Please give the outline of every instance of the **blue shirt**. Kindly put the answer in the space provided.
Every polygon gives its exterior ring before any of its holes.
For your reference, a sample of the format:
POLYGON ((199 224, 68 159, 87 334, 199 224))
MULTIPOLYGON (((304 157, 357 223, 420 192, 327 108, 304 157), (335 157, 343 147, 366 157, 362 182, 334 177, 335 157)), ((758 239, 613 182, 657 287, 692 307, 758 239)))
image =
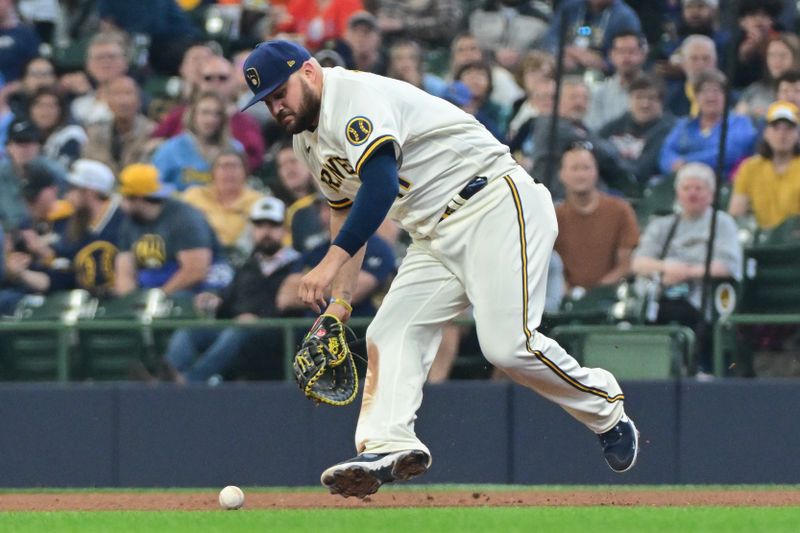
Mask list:
POLYGON ((20 24, 13 28, 0 29, 0 71, 6 83, 18 79, 22 76, 24 67, 29 60, 38 55, 39 39, 36 33, 32 28, 20 24))
MULTIPOLYGON (((667 174, 673 173, 672 166, 678 159, 687 162, 702 162, 716 169, 721 133, 722 121, 718 122, 709 132, 701 132, 699 118, 684 117, 677 122, 666 138, 661 150, 659 165, 662 173, 667 174)), ((725 175, 729 174, 734 165, 742 159, 753 154, 757 133, 749 117, 732 113, 728 117, 728 127, 724 168, 725 175)))
MULTIPOLYGON (((190 186, 210 184, 211 179, 211 165, 199 152, 192 134, 184 132, 164 142, 157 150, 153 156, 152 163, 158 168, 162 182, 173 185, 181 192, 190 186)), ((242 144, 232 139, 230 147, 243 152, 242 144)))
POLYGON ((155 38, 165 38, 180 42, 182 38, 198 36, 200 32, 191 22, 188 16, 177 4, 175 0, 97 0, 97 11, 101 19, 110 19, 119 27, 131 34, 140 33, 151 35, 155 38))
POLYGON ((601 51, 606 58, 613 39, 617 34, 627 31, 641 33, 641 23, 635 12, 622 0, 615 0, 598 14, 592 15, 588 8, 588 0, 569 0, 562 3, 553 16, 545 41, 546 48, 555 53, 558 43, 558 33, 562 17, 566 17, 566 44, 577 44, 576 39, 586 38, 586 43, 590 49, 601 51))

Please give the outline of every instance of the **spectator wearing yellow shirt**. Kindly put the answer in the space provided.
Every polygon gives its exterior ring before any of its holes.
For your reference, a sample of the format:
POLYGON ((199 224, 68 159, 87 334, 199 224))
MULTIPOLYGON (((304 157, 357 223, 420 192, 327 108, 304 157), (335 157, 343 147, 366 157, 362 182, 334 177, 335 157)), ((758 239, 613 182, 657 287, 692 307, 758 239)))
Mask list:
POLYGON ((800 111, 796 105, 786 101, 778 101, 769 106, 767 114, 767 124, 764 130, 763 139, 758 149, 758 154, 748 158, 741 165, 734 182, 734 191, 727 211, 734 217, 741 217, 752 212, 759 227, 765 229, 775 227, 791 216, 800 214, 800 131, 797 126, 800 122, 800 111))
POLYGON ((244 154, 233 149, 222 150, 213 161, 211 171, 211 184, 189 188, 183 194, 183 200, 201 211, 205 216, 221 244, 231 258, 246 257, 252 247, 252 237, 248 229, 248 215, 253 205, 264 196, 247 185, 247 177, 246 162, 244 154))

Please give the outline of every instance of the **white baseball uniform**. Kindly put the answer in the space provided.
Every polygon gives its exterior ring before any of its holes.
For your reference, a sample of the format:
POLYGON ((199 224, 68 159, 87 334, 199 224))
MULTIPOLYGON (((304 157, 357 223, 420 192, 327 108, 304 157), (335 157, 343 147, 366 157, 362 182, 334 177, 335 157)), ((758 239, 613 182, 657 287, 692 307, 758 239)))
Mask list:
POLYGON ((549 259, 558 230, 550 193, 516 164, 507 147, 498 142, 475 118, 447 102, 400 81, 366 73, 325 68, 318 129, 294 136, 294 150, 308 165, 333 209, 349 208, 358 190, 360 167, 379 146, 392 142, 398 161, 400 192, 388 214, 414 238, 399 272, 367 332, 368 367, 356 437, 357 452, 383 453, 411 449, 428 450, 413 432, 416 413, 422 401, 422 389, 441 338, 441 327, 472 303, 479 341, 485 357, 521 384, 555 402, 597 434, 613 428, 624 414, 622 392, 614 377, 603 369, 583 368, 554 341, 535 331, 541 320, 549 259), (478 175, 488 179, 486 186, 466 201, 456 197, 478 175))

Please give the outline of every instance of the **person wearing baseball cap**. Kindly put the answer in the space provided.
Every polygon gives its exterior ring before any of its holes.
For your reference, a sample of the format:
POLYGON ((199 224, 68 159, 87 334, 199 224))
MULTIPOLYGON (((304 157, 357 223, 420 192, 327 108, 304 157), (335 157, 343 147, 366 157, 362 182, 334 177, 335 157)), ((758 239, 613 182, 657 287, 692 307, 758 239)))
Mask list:
POLYGON ((242 111, 262 100, 288 81, 291 75, 298 71, 311 57, 310 53, 303 47, 296 43, 286 40, 278 40, 260 43, 246 59, 243 68, 245 79, 253 95, 250 101, 243 107, 242 111))
POLYGON ((413 242, 367 333, 370 358, 380 353, 380 373, 371 373, 364 385, 365 394, 355 434, 358 455, 325 469, 319 479, 331 493, 362 498, 377 491, 385 483, 406 480, 425 473, 431 464, 431 452, 415 433, 414 425, 432 358, 437 351, 444 324, 470 302, 474 306, 476 326, 488 359, 523 386, 539 391, 574 415, 598 440, 606 463, 614 472, 627 472, 637 463, 640 436, 626 409, 621 387, 609 371, 582 366, 555 341, 537 331, 544 303, 549 259, 558 230, 551 193, 513 159, 508 149, 474 118, 455 106, 408 83, 366 72, 321 67, 304 49, 282 40, 261 43, 242 66, 255 102, 263 101, 283 131, 293 136, 294 151, 307 162, 327 202, 332 241, 319 262, 299 279, 297 296, 319 316, 294 361, 298 381, 308 397, 339 406, 355 398, 353 380, 341 380, 321 368, 309 368, 305 356, 313 338, 323 346, 334 346, 332 333, 350 318, 359 277, 369 240, 387 218, 398 223, 410 234, 413 242), (322 375, 334 379, 334 387, 314 388, 322 375), (522 302, 511 309, 507 301, 522 302))
POLYGON ((107 165, 99 161, 87 159, 79 159, 74 162, 71 172, 67 176, 66 180, 69 185, 75 188, 90 190, 99 193, 108 199, 113 193, 115 188, 116 182, 113 172, 107 165))
POLYGON ((108 295, 113 286, 114 276, 114 259, 116 255, 119 230, 125 217, 120 207, 120 196, 114 193, 115 179, 111 169, 101 162, 85 159, 77 159, 66 177, 67 191, 65 197, 73 212, 63 225, 54 225, 56 236, 53 240, 52 247, 55 257, 49 268, 52 285, 50 290, 67 290, 81 287, 96 296, 108 295))
POLYGON ((119 193, 126 198, 144 198, 154 200, 162 200, 170 196, 175 192, 175 188, 171 184, 166 184, 161 182, 158 169, 152 164, 134 163, 124 168, 120 174, 120 180, 119 193))
POLYGON ((212 263, 219 250, 218 242, 211 228, 203 215, 193 207, 171 196, 174 188, 160 182, 158 169, 154 165, 137 163, 125 167, 120 174, 119 192, 123 197, 122 207, 129 217, 120 228, 119 249, 115 270, 115 291, 119 294, 127 294, 137 288, 160 288, 167 294, 188 291, 194 292, 205 287, 212 263))
POLYGON ((800 111, 796 105, 787 101, 778 101, 771 104, 767 110, 763 137, 757 149, 757 154, 746 159, 741 164, 734 181, 733 192, 727 211, 735 217, 743 217, 752 212, 760 229, 771 229, 793 216, 800 215, 800 131, 800 111))
POLYGON ((267 223, 282 226, 285 221, 285 204, 277 198, 273 197, 264 197, 254 203, 250 211, 249 218, 252 223, 256 225, 267 223))
MULTIPOLYGON (((274 197, 264 197, 255 203, 249 211, 254 245, 252 253, 236 271, 232 282, 221 295, 203 291, 194 298, 195 307, 201 313, 225 319, 233 319, 244 322, 260 318, 275 317, 290 313, 295 301, 284 287, 290 279, 295 285, 302 266, 300 252, 283 245, 285 209, 284 202, 274 197)), ((168 377, 180 383, 191 382, 206 382, 220 375, 226 375, 248 349, 256 347, 264 354, 279 353, 281 338, 271 332, 247 328, 230 327, 222 330, 179 329, 171 338, 165 356, 168 377)), ((271 373, 268 378, 280 377, 280 358, 266 358, 257 365, 271 373)))

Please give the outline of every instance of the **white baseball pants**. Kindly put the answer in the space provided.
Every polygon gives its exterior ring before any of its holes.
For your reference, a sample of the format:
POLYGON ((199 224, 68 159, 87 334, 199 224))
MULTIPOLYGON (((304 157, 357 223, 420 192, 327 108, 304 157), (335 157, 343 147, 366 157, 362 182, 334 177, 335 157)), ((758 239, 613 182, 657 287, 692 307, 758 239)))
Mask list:
POLYGON ((480 347, 488 361, 504 370, 511 378, 556 403, 597 434, 614 427, 623 414, 623 395, 615 377, 605 370, 581 367, 558 343, 534 330, 540 324, 544 302, 549 260, 558 229, 550 192, 519 168, 510 175, 496 178, 451 216, 439 223, 432 237, 412 243, 396 277, 367 333, 368 367, 356 436, 357 452, 382 453, 411 449, 428 450, 413 431, 416 414, 422 400, 422 390, 441 338, 441 327, 472 303, 480 347))

